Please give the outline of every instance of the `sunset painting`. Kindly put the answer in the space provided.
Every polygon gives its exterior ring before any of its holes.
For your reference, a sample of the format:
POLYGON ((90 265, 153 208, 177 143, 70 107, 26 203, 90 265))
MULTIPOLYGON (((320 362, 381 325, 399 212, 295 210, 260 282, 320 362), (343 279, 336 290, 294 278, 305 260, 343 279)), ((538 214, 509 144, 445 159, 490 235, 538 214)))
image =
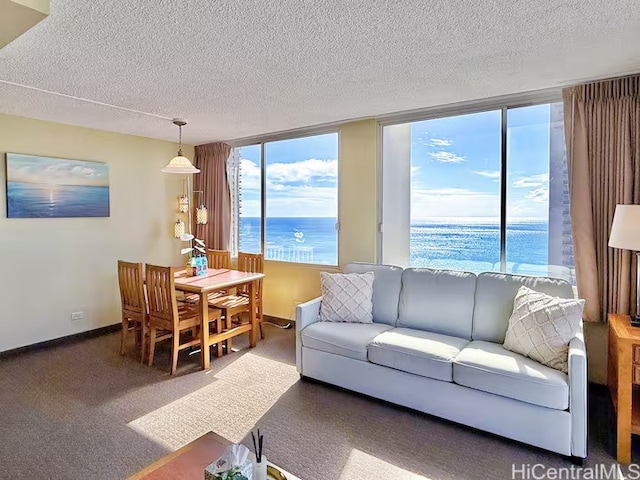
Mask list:
POLYGON ((7 218, 89 217, 106 217, 110 216, 108 164, 100 162, 62 159, 18 154, 6 153, 7 203, 7 218))

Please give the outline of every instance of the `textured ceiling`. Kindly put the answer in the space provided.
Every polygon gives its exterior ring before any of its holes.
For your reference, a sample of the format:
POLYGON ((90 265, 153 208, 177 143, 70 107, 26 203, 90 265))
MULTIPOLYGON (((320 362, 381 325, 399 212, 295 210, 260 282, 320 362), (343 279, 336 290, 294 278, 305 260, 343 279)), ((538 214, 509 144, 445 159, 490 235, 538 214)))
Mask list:
POLYGON ((170 140, 176 139, 176 129, 167 118, 186 118, 185 142, 195 144, 234 139, 301 127, 564 85, 584 80, 640 71, 640 0, 235 0, 51 0, 50 16, 0 51, 0 112, 170 140))

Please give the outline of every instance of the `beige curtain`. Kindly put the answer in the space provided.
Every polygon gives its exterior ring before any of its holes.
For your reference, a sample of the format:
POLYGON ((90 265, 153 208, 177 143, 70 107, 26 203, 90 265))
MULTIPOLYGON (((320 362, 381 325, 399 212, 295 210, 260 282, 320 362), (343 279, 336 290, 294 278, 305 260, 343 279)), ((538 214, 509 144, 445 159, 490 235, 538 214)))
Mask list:
POLYGON ((635 255, 631 252, 608 247, 608 240, 616 204, 640 204, 640 75, 636 75, 568 88, 563 91, 564 109, 574 250, 579 295, 586 299, 585 320, 602 321, 608 312, 635 314, 636 282, 635 255))
POLYGON ((200 169, 200 173, 194 175, 194 191, 202 191, 203 193, 195 194, 196 208, 201 202, 208 208, 209 218, 207 225, 196 225, 194 216, 193 221, 196 237, 201 239, 206 243, 207 248, 225 250, 229 248, 231 218, 231 205, 226 163, 231 151, 230 146, 224 143, 213 143, 195 147, 195 154, 194 165, 200 169))

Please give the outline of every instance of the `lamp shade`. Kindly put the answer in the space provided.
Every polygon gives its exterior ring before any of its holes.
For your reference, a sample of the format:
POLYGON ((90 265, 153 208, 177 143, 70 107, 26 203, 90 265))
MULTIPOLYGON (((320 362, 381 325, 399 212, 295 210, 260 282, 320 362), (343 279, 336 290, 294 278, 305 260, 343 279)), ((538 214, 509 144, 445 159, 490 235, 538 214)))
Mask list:
POLYGON ((616 248, 635 251, 640 251, 640 205, 617 205, 615 210, 613 222, 609 239, 609 246, 616 248))
POLYGON ((200 225, 203 225, 208 223, 208 213, 207 209, 205 205, 201 204, 196 210, 196 223, 200 225))
POLYGON ((189 200, 187 195, 185 194, 184 194, 178 197, 179 212, 182 213, 188 213, 189 209, 189 200))
POLYGON ((179 156, 174 157, 166 167, 161 170, 165 173, 180 174, 193 174, 201 172, 199 169, 195 168, 191 162, 188 158, 181 155, 177 155, 179 156))
POLYGON ((181 236, 185 234, 185 224, 183 221, 179 220, 174 224, 174 237, 177 238, 181 238, 181 236))

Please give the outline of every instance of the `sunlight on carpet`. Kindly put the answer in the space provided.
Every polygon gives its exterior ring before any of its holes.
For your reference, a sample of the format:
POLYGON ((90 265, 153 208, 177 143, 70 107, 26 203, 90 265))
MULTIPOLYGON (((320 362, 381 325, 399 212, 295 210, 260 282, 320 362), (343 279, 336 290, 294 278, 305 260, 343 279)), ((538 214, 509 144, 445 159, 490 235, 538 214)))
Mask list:
MULTIPOLYGON (((432 480, 432 477, 425 477, 408 471, 366 453, 356 449, 352 449, 347 462, 340 476, 340 480, 356 480, 363 479, 374 480, 379 479, 384 480, 388 479, 417 480, 432 480)), ((439 478, 447 478, 451 476, 447 475, 439 478)))
POLYGON ((175 450, 209 431, 213 431, 236 444, 254 427, 256 423, 299 378, 295 366, 268 359, 248 352, 212 377, 212 383, 175 401, 132 421, 128 425, 139 433, 168 448, 175 450))

